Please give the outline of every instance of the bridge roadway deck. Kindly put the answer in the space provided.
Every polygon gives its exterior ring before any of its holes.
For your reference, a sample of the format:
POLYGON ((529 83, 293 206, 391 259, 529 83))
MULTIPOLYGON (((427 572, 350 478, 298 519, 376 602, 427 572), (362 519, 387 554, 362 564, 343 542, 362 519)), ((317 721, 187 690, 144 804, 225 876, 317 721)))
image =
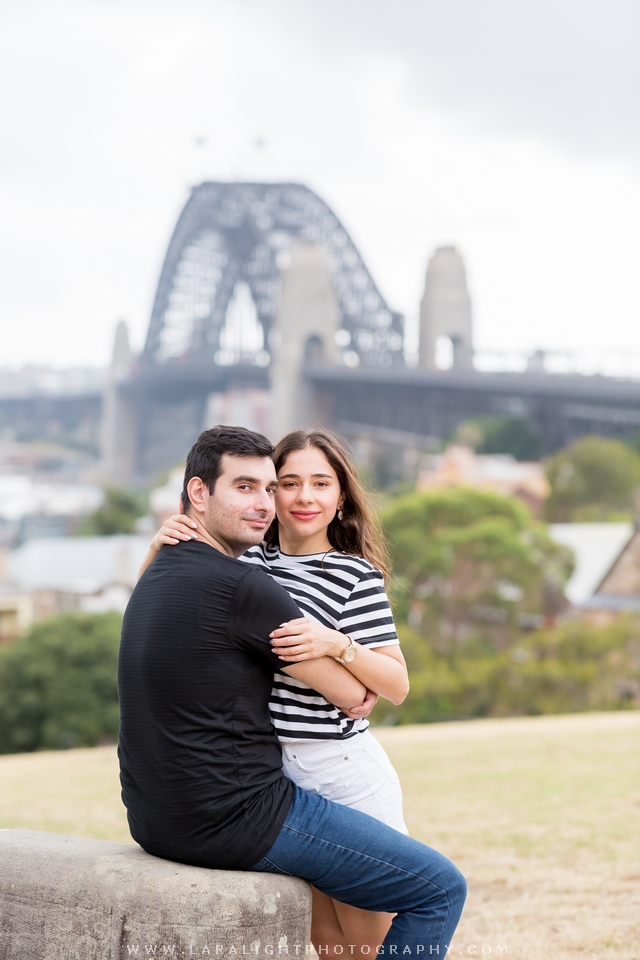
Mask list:
MULTIPOLYGON (((393 443, 429 448, 434 441, 449 438, 461 422, 479 416, 507 417, 529 421, 540 434, 545 454, 553 451, 581 436, 593 434, 629 439, 640 431, 640 380, 626 380, 607 377, 529 373, 480 373, 472 370, 428 371, 405 368, 382 369, 333 367, 309 364, 301 373, 315 387, 316 413, 314 420, 339 428, 348 423, 350 436, 360 433, 393 443)), ((130 400, 142 432, 138 432, 137 472, 144 476, 179 461, 201 427, 204 407, 209 394, 251 387, 269 389, 269 371, 245 364, 221 369, 205 361, 145 371, 120 385, 121 393, 130 400)), ((0 422, 19 436, 79 439, 98 448, 103 398, 98 390, 91 394, 43 395, 0 397, 0 422)))
POLYGON ((363 368, 354 369, 309 366, 303 371, 316 388, 322 419, 335 425, 346 422, 427 438, 447 438, 463 420, 481 416, 499 416, 527 420, 538 429, 546 453, 559 448, 580 436, 591 433, 628 439, 640 430, 640 380, 626 380, 597 376, 514 373, 481 373, 474 371, 427 371, 407 368, 382 370, 363 368))

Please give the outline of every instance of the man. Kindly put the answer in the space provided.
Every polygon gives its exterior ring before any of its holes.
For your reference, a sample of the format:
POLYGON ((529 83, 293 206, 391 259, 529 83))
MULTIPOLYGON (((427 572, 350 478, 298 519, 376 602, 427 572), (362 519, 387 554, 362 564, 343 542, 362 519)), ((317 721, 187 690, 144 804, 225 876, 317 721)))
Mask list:
POLYGON ((196 522, 198 538, 161 552, 139 581, 125 614, 119 668, 121 714, 120 755, 122 791, 133 838, 153 855, 199 866, 289 873, 303 877, 329 896, 365 909, 397 913, 384 944, 399 951, 444 956, 463 907, 465 882, 452 863, 431 849, 358 812, 304 792, 282 775, 280 746, 270 721, 268 707, 274 671, 281 670, 318 690, 342 709, 357 707, 367 693, 357 679, 330 657, 285 666, 272 652, 268 636, 278 625, 302 615, 291 597, 262 570, 236 560, 250 545, 260 542, 273 518, 276 481, 271 444, 262 436, 237 427, 217 427, 202 433, 188 455, 183 493, 184 508, 196 522))

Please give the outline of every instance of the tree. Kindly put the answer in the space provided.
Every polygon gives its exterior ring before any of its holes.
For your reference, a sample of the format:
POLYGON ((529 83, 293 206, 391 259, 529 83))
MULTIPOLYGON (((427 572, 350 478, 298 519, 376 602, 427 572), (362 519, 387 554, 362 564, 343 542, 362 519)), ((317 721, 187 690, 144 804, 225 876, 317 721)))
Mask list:
POLYGON ((542 455, 542 441, 536 429, 529 421, 504 417, 478 417, 460 424, 456 431, 456 436, 458 440, 474 447, 479 454, 499 454, 510 455, 521 461, 537 461, 542 455))
POLYGON ((435 650, 441 653, 454 653, 463 646, 475 643, 497 649, 505 649, 524 624, 536 624, 542 617, 556 613, 563 586, 572 570, 573 560, 571 552, 553 542, 520 501, 488 492, 459 487, 436 492, 412 494, 401 498, 387 508, 383 516, 384 527, 389 540, 394 577, 392 593, 398 617, 429 637, 435 650))
POLYGON ((547 519, 552 522, 587 521, 618 519, 632 514, 634 493, 640 484, 640 455, 620 441, 594 436, 589 436, 578 440, 556 454, 548 461, 547 474, 551 490, 545 509, 547 519))
POLYGON ((88 536, 97 535, 130 534, 135 532, 136 520, 146 513, 146 496, 140 492, 115 489, 106 489, 104 502, 98 509, 86 517, 79 529, 77 534, 88 536))
POLYGON ((118 733, 119 717, 117 690, 117 663, 121 618, 116 612, 96 615, 70 614, 36 624, 28 634, 0 650, 0 754, 95 745, 102 740, 115 741, 118 733))

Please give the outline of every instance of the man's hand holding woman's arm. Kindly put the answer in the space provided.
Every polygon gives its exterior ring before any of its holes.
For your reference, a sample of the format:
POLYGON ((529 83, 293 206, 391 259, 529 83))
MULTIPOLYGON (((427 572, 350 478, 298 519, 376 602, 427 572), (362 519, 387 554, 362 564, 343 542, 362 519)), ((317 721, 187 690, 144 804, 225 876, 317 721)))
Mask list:
POLYGON ((367 690, 364 701, 359 705, 351 709, 343 709, 343 712, 351 719, 367 718, 373 710, 380 697, 371 690, 367 690))

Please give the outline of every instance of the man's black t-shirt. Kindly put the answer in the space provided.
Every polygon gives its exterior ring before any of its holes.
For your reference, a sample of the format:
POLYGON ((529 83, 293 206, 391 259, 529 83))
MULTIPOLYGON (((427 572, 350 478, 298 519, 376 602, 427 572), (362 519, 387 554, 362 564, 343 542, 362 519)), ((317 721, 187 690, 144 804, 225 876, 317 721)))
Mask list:
POLYGON ((119 746, 122 794, 133 838, 149 853, 168 859, 214 868, 244 869, 259 861, 276 841, 292 800, 292 783, 283 775, 280 746, 270 719, 268 706, 274 672, 282 665, 270 648, 269 633, 283 622, 302 615, 286 591, 261 570, 224 555, 203 542, 190 541, 162 550, 135 587, 124 617, 118 677, 121 715, 119 746))

